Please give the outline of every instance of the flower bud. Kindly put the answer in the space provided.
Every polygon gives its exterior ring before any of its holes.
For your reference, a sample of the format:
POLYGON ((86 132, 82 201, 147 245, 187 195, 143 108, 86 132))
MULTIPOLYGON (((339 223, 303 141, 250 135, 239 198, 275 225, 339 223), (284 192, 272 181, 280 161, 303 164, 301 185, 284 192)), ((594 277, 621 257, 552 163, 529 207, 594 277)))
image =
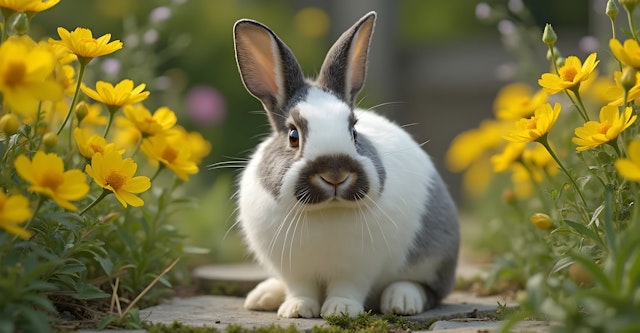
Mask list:
POLYGON ((640 1, 640 0, 618 0, 618 1, 629 13, 633 12, 633 11, 640 1))
POLYGON ((0 119, 0 132, 4 133, 6 137, 8 137, 18 132, 20 126, 20 122, 18 118, 15 114, 10 113, 3 115, 0 119))
POLYGON ((555 47, 555 46, 551 49, 550 47, 547 51, 546 57, 550 62, 552 58, 552 54, 557 58, 555 59, 561 58, 562 56, 560 50, 555 47), (553 49, 553 53, 552 53, 552 49, 553 49))
POLYGON ((75 110, 75 114, 77 118, 79 123, 87 116, 89 111, 89 107, 87 103, 83 101, 81 101, 76 105, 75 110))
POLYGON ((610 19, 615 20, 619 12, 617 5, 616 5, 614 0, 608 0, 606 7, 606 14, 610 19))
POLYGON ((511 205, 517 203, 517 197, 515 193, 512 189, 505 189, 502 193, 502 198, 504 202, 511 205))
POLYGON ((551 47, 554 45, 557 40, 557 36, 555 32, 550 24, 546 24, 545 28, 544 29, 542 40, 543 42, 551 47))
POLYGON ((12 25, 13 30, 19 35, 25 35, 29 32, 29 28, 30 24, 29 19, 26 13, 22 12, 18 12, 20 13, 16 13, 13 20, 12 25))
POLYGON ((588 286, 593 285, 594 281, 590 273, 585 269, 583 265, 577 262, 570 265, 568 271, 570 279, 578 286, 588 286))
POLYGON ((628 91, 635 86, 637 82, 636 79, 637 75, 636 77, 637 72, 633 67, 629 66, 628 66, 623 69, 622 74, 620 80, 622 86, 625 91, 628 91))
POLYGON ((530 218, 530 220, 534 225, 537 228, 541 230, 548 230, 552 225, 553 224, 551 219, 547 214, 541 213, 534 213, 530 218))
POLYGON ((44 146, 47 150, 49 150, 55 147, 58 143, 58 137, 56 133, 52 132, 47 132, 43 137, 42 142, 44 146))

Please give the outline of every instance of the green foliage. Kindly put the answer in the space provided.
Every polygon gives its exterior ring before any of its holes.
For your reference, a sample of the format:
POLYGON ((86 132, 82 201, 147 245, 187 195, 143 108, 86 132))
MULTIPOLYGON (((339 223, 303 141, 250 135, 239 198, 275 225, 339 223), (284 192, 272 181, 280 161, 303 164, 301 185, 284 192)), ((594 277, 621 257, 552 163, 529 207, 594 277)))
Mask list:
MULTIPOLYGON (((76 94, 62 96, 60 101, 71 121, 63 122, 55 116, 49 100, 40 100, 32 114, 3 105, 0 114, 5 121, 0 123, 0 285, 0 332, 50 332, 56 329, 97 328, 101 329, 114 327, 138 329, 144 327, 136 308, 157 303, 160 298, 173 293, 173 284, 184 282, 178 274, 169 274, 184 255, 184 238, 169 221, 187 208, 194 206, 194 202, 180 191, 184 181, 171 172, 171 167, 163 161, 158 165, 147 161, 135 146, 126 152, 126 158, 131 160, 135 175, 152 175, 152 189, 132 192, 144 199, 144 205, 137 207, 122 204, 115 198, 118 184, 135 179, 130 175, 117 174, 106 182, 110 189, 101 185, 84 169, 88 165, 95 167, 94 160, 81 155, 72 131, 80 127, 81 118, 74 117, 76 94), (33 161, 40 154, 50 157, 47 161, 59 162, 65 172, 45 163, 32 168, 43 180, 28 175, 30 169, 18 166, 19 159, 33 161), (6 123, 9 116, 18 119, 18 131, 10 130, 6 123), (67 174, 72 171, 81 176, 68 181, 67 174), (66 193, 56 194, 60 187, 65 187, 66 193), (77 195, 72 199, 62 198, 70 193, 77 195), (62 205, 60 199, 74 202, 62 205), (8 201, 17 198, 25 200, 21 201, 8 201), (80 211, 74 206, 87 208, 80 211)), ((71 60, 69 67, 74 74, 71 89, 81 80, 85 64, 71 60)), ((2 48, 12 27, 4 24, 2 48)), ((4 22, 10 22, 11 12, 3 9, 4 22)), ((55 57, 51 56, 51 66, 63 66, 55 57)), ((10 91, 2 87, 0 91, 5 99, 10 91)), ((111 142, 114 136, 107 136, 108 126, 103 135, 111 142)), ((108 164, 103 169, 117 168, 116 164, 108 164)), ((140 176, 139 180, 150 181, 148 176, 140 176)), ((109 110, 110 117, 120 110, 109 110)), ((180 147, 184 152, 190 148, 180 147)))
MULTIPOLYGON (((485 163, 491 159, 494 172, 509 171, 510 177, 496 176, 488 191, 495 194, 478 200, 478 205, 491 208, 481 214, 490 220, 488 230, 480 244, 488 245, 497 255, 488 283, 492 285, 506 282, 523 289, 518 297, 522 307, 511 315, 503 330, 507 332, 520 320, 533 317, 554 321, 553 332, 634 332, 640 328, 637 320, 640 316, 640 216, 636 150, 640 125, 637 119, 638 111, 635 72, 620 53, 625 51, 611 46, 611 52, 604 50, 598 53, 600 75, 592 73, 590 82, 565 73, 583 74, 590 71, 583 57, 565 58, 555 46, 555 38, 547 38, 549 66, 538 79, 543 95, 538 95, 533 89, 524 94, 520 83, 506 86, 496 97, 496 118, 490 126, 481 127, 466 136, 485 135, 499 127, 494 147, 477 139, 479 150, 453 142, 452 150, 460 155, 450 156, 455 163, 462 154, 473 156, 473 163, 485 163), (550 96, 556 94, 555 101, 563 102, 563 111, 555 124, 541 136, 532 135, 547 119, 539 111, 550 96), (530 137, 521 151, 509 150, 502 138, 514 138, 513 133, 530 137), (594 80, 614 88, 601 95, 597 84, 590 85, 594 80), (553 168, 543 161, 542 155, 534 156, 540 147, 548 153, 547 160, 552 162, 553 168), (622 73, 605 73, 610 67, 622 73), (626 78, 614 81, 613 76, 626 78), (545 97, 536 103, 536 96, 545 97)), ((524 22, 512 22, 517 27, 505 37, 527 39, 521 32, 530 30, 524 22)), ((632 11, 628 11, 629 31, 634 31, 632 11)), ((636 33, 624 38, 631 43, 638 43, 636 33)), ((540 34, 537 39, 539 47, 545 47, 540 34)), ((506 12, 494 12, 498 17, 506 12)), ((519 64, 528 69, 530 64, 519 64)))

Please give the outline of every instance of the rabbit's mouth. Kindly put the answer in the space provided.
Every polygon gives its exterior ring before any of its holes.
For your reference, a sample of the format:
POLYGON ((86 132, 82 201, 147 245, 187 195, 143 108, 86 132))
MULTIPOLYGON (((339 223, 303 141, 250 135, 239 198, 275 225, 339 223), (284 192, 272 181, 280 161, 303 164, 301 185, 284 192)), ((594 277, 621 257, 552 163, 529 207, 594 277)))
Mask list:
POLYGON ((350 156, 341 154, 337 155, 321 156, 310 162, 302 169, 300 176, 295 188, 295 195, 297 200, 305 204, 317 204, 329 202, 335 202, 340 203, 357 201, 363 199, 367 194, 369 190, 369 183, 365 173, 361 165, 350 156))

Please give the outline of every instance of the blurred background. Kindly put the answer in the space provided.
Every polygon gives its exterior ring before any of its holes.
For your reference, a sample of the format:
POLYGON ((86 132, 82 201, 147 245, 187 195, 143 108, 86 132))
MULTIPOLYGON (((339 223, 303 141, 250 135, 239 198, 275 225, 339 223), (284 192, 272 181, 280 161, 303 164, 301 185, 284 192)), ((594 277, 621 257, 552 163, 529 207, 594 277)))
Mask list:
POLYGON ((372 108, 401 124, 412 124, 407 128, 419 142, 427 142, 424 146, 443 175, 463 212, 468 203, 460 188, 460 176, 446 170, 444 157, 451 141, 458 134, 492 115, 492 102, 500 87, 515 80, 533 80, 546 70, 546 46, 540 41, 543 24, 551 22, 560 37, 558 44, 565 54, 574 54, 580 57, 596 49, 604 36, 591 36, 600 26, 609 24, 604 12, 606 0, 491 0, 487 1, 469 0, 269 0, 63 0, 60 4, 36 17, 31 28, 32 35, 58 38, 56 27, 62 26, 70 30, 80 27, 90 28, 97 37, 107 33, 124 42, 124 48, 109 58, 95 59, 90 65, 90 72, 99 73, 100 79, 115 82, 124 78, 133 79, 136 84, 146 82, 152 98, 146 104, 151 111, 164 104, 173 109, 187 129, 200 131, 212 144, 212 152, 187 188, 189 195, 198 198, 198 205, 173 217, 174 225, 185 233, 190 246, 209 250, 208 254, 194 255, 195 261, 206 262, 238 261, 248 258, 234 228, 234 181, 239 168, 219 168, 211 170, 206 166, 225 161, 244 161, 263 135, 269 132, 266 117, 259 112, 261 105, 245 91, 236 68, 232 40, 232 26, 237 19, 250 18, 263 22, 274 30, 293 50, 307 75, 314 76, 318 71, 326 52, 335 39, 365 13, 374 10, 378 12, 378 20, 372 43, 367 81, 357 103, 361 108, 372 108), (531 39, 523 40, 517 29, 526 29, 531 39))

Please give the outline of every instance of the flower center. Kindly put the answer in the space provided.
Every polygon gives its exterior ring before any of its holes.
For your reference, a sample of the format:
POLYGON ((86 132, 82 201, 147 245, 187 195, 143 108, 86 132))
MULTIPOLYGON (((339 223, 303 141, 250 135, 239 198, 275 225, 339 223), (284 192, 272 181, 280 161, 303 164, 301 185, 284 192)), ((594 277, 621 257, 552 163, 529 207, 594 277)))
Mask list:
POLYGON ((7 70, 4 75, 4 81, 7 86, 14 86, 20 84, 23 80, 26 73, 26 65, 22 62, 13 62, 9 64, 9 65, 7 70))
POLYGON ((597 133, 602 134, 606 134, 609 128, 611 128, 611 124, 607 123, 602 123, 596 128, 597 133))
POLYGON ((573 81, 575 77, 578 73, 577 69, 573 67, 568 67, 570 68, 563 68, 561 71, 560 75, 562 80, 565 81, 569 82, 573 82, 573 81))
POLYGON ((117 190, 121 188, 126 182, 127 177, 118 170, 111 170, 109 174, 107 176, 105 180, 107 185, 109 185, 115 190, 117 190))
POLYGON ((173 147, 166 147, 163 151, 161 156, 162 158, 170 163, 174 163, 172 162, 177 158, 178 154, 178 152, 177 150, 172 148, 173 147))
POLYGON ((44 187, 49 188, 53 190, 57 189, 63 182, 63 178, 61 173, 54 170, 45 170, 42 175, 42 177, 40 180, 40 185, 44 187))
POLYGON ((526 123, 526 129, 531 130, 536 129, 537 127, 537 118, 533 117, 526 123))
POLYGON ((88 145, 93 152, 96 153, 100 153, 104 154, 104 150, 102 146, 98 144, 93 143, 89 143, 88 145))

